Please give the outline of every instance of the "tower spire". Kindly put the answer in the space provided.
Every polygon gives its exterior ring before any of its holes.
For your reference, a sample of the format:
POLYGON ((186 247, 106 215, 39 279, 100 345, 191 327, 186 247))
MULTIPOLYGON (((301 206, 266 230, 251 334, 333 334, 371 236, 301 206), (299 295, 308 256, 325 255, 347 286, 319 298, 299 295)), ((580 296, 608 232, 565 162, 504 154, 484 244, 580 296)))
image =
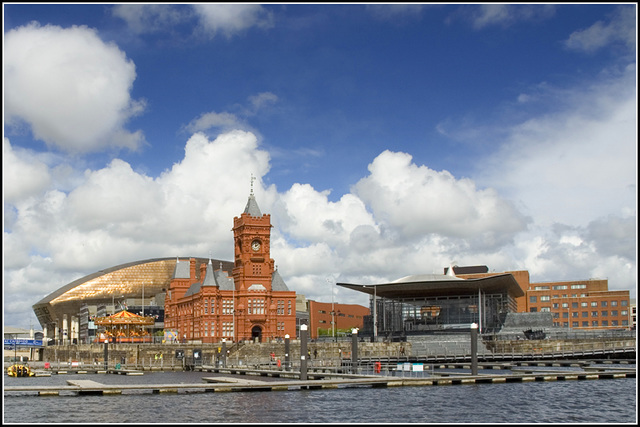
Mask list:
POLYGON ((250 195, 253 196, 254 194, 253 188, 253 184, 256 178, 253 174, 251 174, 250 183, 250 195))

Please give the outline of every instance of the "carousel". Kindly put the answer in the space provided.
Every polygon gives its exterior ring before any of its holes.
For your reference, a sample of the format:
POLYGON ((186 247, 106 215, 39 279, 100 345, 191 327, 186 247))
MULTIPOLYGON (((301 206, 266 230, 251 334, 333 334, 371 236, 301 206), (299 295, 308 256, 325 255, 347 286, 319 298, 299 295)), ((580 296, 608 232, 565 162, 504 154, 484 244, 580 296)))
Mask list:
POLYGON ((146 327, 155 325, 155 317, 145 317, 123 310, 110 316, 96 318, 93 324, 104 327, 104 332, 100 334, 99 342, 104 342, 107 340, 112 343, 132 343, 151 342, 152 338, 146 327))

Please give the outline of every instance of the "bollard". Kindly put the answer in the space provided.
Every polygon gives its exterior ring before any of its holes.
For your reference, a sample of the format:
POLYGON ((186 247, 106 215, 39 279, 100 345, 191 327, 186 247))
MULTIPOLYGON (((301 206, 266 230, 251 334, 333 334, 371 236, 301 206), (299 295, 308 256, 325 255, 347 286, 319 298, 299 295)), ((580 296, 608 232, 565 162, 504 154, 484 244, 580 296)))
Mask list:
POLYGON ((472 375, 478 375, 478 365, 477 350, 478 328, 478 324, 472 322, 471 327, 471 356, 472 362, 471 367, 472 371, 472 375))
POLYGON ((288 371, 290 370, 290 360, 289 356, 290 352, 290 337, 287 333, 285 336, 285 370, 288 371))
POLYGON ((104 345, 104 368, 106 372, 108 369, 108 341, 105 340, 104 345))
POLYGON ((226 368, 226 360, 227 352, 226 345, 226 341, 224 338, 222 341, 222 348, 221 355, 222 363, 222 367, 226 368))
POLYGON ((357 375, 358 361, 358 329, 353 327, 352 332, 352 373, 357 375))
POLYGON ((306 356, 307 358, 307 325, 303 324, 300 327, 300 337, 301 341, 300 358, 300 380, 305 381, 307 380, 307 361, 306 356))

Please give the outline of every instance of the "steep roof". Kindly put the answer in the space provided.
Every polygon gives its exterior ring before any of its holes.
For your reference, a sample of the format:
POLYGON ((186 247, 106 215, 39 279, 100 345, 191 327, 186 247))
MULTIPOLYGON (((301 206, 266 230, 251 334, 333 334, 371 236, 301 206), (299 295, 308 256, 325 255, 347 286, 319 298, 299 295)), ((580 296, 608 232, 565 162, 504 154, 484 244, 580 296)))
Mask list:
POLYGON ((272 291, 290 291, 281 276, 279 275, 278 270, 275 270, 272 275, 272 291))
POLYGON ((173 279, 189 279, 190 277, 190 262, 188 261, 184 262, 180 262, 179 258, 177 258, 174 272, 173 279))
POLYGON ((253 194, 252 193, 249 197, 248 201, 245 208, 244 213, 248 214, 253 217, 262 217, 262 214, 260 210, 253 194))

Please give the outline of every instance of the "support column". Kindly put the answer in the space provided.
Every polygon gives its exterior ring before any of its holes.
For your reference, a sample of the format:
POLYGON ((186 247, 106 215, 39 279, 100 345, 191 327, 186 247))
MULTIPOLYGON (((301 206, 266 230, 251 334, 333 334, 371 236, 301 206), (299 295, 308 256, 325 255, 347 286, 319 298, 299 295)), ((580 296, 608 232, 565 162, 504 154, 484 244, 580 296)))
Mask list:
POLYGON ((63 314, 62 335, 62 344, 64 345, 68 344, 68 338, 69 340, 68 331, 68 326, 69 328, 68 321, 68 316, 67 314, 63 314))

